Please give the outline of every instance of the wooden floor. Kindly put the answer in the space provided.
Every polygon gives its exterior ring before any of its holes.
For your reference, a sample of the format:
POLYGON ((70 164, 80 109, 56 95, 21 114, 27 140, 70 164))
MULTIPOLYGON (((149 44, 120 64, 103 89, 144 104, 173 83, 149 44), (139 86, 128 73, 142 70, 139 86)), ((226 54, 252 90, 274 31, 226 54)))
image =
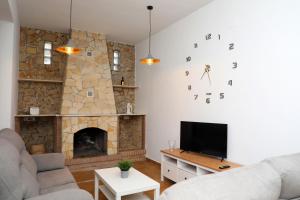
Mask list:
MULTIPOLYGON (((166 180, 162 182, 160 180, 160 165, 148 160, 144 161, 134 163, 134 168, 136 169, 160 183, 160 191, 163 192, 166 188, 170 187, 174 183, 168 180, 166 180)), ((73 172, 73 175, 76 181, 80 188, 85 190, 89 192, 94 196, 94 171, 80 171, 78 172, 73 172)), ((151 191, 144 193, 153 199, 153 191, 151 191)), ((99 200, 106 200, 106 198, 100 192, 101 196, 100 194, 99 200)))

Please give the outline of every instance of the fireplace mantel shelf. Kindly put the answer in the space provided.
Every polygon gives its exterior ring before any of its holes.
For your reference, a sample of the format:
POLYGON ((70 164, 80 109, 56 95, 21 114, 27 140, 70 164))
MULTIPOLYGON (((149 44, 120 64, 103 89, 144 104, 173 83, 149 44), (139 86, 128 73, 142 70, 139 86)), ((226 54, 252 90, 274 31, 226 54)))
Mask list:
POLYGON ((15 117, 21 117, 19 118, 26 117, 93 117, 110 116, 143 116, 147 114, 100 114, 84 115, 75 114, 71 115, 73 114, 68 115, 62 114, 42 114, 38 115, 15 115, 15 117))
POLYGON ((130 89, 137 89, 140 87, 136 86, 122 85, 113 85, 113 88, 117 88, 130 89))
POLYGON ((37 79, 29 79, 19 78, 18 81, 21 82, 32 82, 47 83, 63 83, 63 81, 61 80, 51 80, 37 79))

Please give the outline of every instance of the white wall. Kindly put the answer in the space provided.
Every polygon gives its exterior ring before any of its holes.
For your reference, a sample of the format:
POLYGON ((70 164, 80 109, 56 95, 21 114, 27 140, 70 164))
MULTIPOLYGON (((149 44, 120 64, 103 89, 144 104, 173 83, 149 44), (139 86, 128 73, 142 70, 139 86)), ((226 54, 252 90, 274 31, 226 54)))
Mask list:
POLYGON ((0 18, 0 82, 0 112, 1 110, 0 119, 0 129, 9 127, 10 128, 14 128, 14 116, 16 112, 17 106, 17 72, 19 60, 19 26, 20 28, 18 17, 16 1, 14 0, 9 0, 7 9, 9 10, 10 14, 9 19, 6 15, 2 22, 0 18))
POLYGON ((229 123, 228 159, 245 164, 256 162, 266 157, 295 152, 300 152, 300 129, 299 125, 300 115, 300 28, 299 24, 300 12, 300 0, 216 0, 157 34, 153 38, 153 55, 161 58, 161 64, 149 67, 138 64, 138 60, 147 54, 147 40, 136 45, 137 71, 137 85, 141 86, 137 91, 137 112, 147 112, 147 132, 146 139, 147 157, 160 161, 160 149, 167 148, 169 139, 176 139, 179 147, 179 129, 180 121, 184 120, 206 122, 229 123), (209 86, 200 80, 204 64, 211 64, 213 68, 212 75, 213 85, 209 86), (214 99, 209 105, 204 102, 204 94, 211 91, 214 95, 224 91, 226 96, 222 101, 214 99), (222 41, 205 41, 204 37, 206 33, 222 34, 222 41), (234 72, 222 69, 221 67, 230 69, 231 63, 235 60, 239 62, 240 67, 234 72), (237 45, 234 51, 229 52, 226 47, 231 41, 237 45), (188 55, 192 55, 192 67, 187 67, 185 59, 188 55), (225 81, 232 78, 234 84, 232 88, 225 85, 225 81), (201 96, 197 101, 193 100, 193 93, 197 93, 201 96), (191 77, 187 78, 184 73, 188 68, 191 72, 191 77), (190 82, 193 86, 193 91, 189 92, 186 87, 190 82), (199 49, 193 49, 193 42, 199 42, 199 49))

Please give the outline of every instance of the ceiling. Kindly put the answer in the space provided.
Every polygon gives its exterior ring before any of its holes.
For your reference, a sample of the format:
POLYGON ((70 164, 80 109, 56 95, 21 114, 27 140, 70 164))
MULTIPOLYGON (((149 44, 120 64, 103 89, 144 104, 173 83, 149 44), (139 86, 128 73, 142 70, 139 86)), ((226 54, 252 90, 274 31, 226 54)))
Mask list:
MULTIPOLYGON (((73 18, 72 27, 73 29, 84 30, 92 32, 97 32, 106 34, 108 39, 110 40, 133 44, 147 38, 148 31, 149 27, 148 22, 148 14, 146 10, 147 5, 154 5, 153 18, 153 33, 157 32, 168 26, 178 20, 186 16, 195 11, 212 0, 73 0, 73 18)), ((19 13, 21 25, 30 27, 62 32, 67 32, 69 24, 69 10, 70 0, 18 0, 19 13)))

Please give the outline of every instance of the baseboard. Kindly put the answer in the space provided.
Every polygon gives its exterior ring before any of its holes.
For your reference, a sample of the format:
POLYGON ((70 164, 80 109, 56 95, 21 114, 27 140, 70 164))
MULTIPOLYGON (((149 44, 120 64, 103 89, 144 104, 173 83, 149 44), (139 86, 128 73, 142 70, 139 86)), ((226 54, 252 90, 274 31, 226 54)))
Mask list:
POLYGON ((146 156, 146 160, 160 166, 161 164, 158 162, 147 157, 146 156))

